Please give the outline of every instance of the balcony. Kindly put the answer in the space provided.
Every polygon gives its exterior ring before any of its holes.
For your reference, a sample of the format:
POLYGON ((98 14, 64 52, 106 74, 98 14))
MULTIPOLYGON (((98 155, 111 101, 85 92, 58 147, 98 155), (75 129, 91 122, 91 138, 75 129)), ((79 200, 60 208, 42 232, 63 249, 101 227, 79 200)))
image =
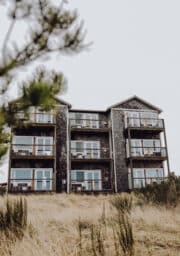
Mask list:
POLYGON ((147 118, 137 118, 127 117, 126 122, 126 128, 131 128, 139 130, 149 129, 150 130, 163 130, 164 128, 164 121, 163 119, 147 118))
POLYGON ((44 125, 49 125, 47 126, 54 125, 56 122, 56 118, 55 114, 46 112, 31 112, 27 114, 23 112, 18 112, 16 115, 17 118, 21 125, 22 124, 38 124, 43 126, 44 125))
POLYGON ((167 159, 167 149, 164 147, 131 147, 130 152, 130 156, 128 153, 128 157, 134 159, 141 160, 145 159, 146 160, 162 160, 167 159))
POLYGON ((109 178, 106 174, 106 176, 103 175, 103 170, 99 170, 71 170, 71 190, 75 192, 89 192, 108 191, 112 191, 110 176, 109 178))
POLYGON ((84 148, 83 150, 79 150, 76 148, 71 148, 71 161, 83 162, 90 161, 109 161, 111 158, 110 153, 110 149, 108 148, 95 149, 89 148, 84 148))
POLYGON ((138 168, 134 169, 133 167, 132 174, 131 173, 130 169, 128 174, 129 178, 129 187, 130 189, 134 188, 136 189, 145 187, 148 185, 153 185, 154 183, 159 184, 165 180, 166 179, 164 176, 164 169, 162 168, 148 168, 144 169, 142 168, 138 168))
POLYGON ((9 182, 10 186, 10 191, 13 192, 20 192, 45 191, 52 191, 53 173, 53 169, 51 168, 40 168, 36 169, 26 168, 11 168, 10 178, 9 182))
POLYGON ((161 177, 152 177, 148 178, 135 178, 131 179, 133 180, 133 187, 134 189, 138 189, 148 186, 146 185, 161 184, 164 180, 165 182, 165 178, 161 177))
POLYGON ((46 158, 44 159, 50 158, 54 158, 55 156, 55 145, 51 144, 53 145, 47 144, 48 145, 42 144, 43 145, 39 144, 38 145, 36 144, 12 144, 11 147, 11 157, 14 158, 37 158, 41 159, 46 158))
POLYGON ((93 119, 70 119, 70 125, 71 131, 81 131, 98 132, 96 131, 103 132, 108 132, 110 128, 110 125, 108 121, 93 119))

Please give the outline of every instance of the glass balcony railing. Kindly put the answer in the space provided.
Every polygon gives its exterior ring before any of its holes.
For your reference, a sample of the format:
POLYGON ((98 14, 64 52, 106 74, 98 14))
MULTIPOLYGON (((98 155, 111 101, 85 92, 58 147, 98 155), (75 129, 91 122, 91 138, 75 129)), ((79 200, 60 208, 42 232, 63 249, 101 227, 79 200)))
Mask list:
POLYGON ((99 120, 87 119, 70 119, 70 127, 73 128, 82 129, 80 128, 93 129, 102 129, 109 128, 110 126, 108 121, 99 120))
POLYGON ((133 118, 129 117, 131 118, 127 118, 127 127, 134 128, 155 128, 160 129, 158 128, 163 129, 164 127, 164 120, 162 119, 143 118, 133 118))
POLYGON ((164 147, 131 147, 130 153, 130 157, 152 157, 156 158, 161 157, 167 157, 167 149, 164 147))
POLYGON ((129 179, 129 187, 130 189, 135 188, 142 188, 148 185, 151 185, 155 183, 159 184, 165 180, 166 179, 164 175, 164 169, 162 168, 133 168, 132 172, 132 174, 130 169, 129 171, 128 177, 129 179))
POLYGON ((110 152, 109 148, 96 149, 88 148, 82 150, 77 148, 71 148, 71 159, 109 159, 110 157, 110 152))
POLYGON ((148 178, 135 178, 131 179, 133 180, 133 188, 136 189, 146 187, 147 185, 151 185, 155 183, 157 184, 161 184, 161 182, 162 182, 166 179, 162 177, 148 177, 150 178, 146 177, 148 178))
POLYGON ((53 169, 51 168, 40 168, 36 169, 26 168, 11 168, 11 173, 9 182, 10 184, 10 191, 17 192, 25 191, 29 192, 32 191, 51 191, 52 189, 52 184, 53 178, 52 173, 53 175, 53 169))
POLYGON ((11 147, 11 155, 14 156, 53 156, 55 152, 54 147, 54 145, 40 145, 30 144, 32 145, 24 144, 12 144, 11 147))
POLYGON ((71 187, 72 191, 101 191, 102 189, 102 179, 84 179, 82 180, 71 180, 71 187))
POLYGON ((22 122, 27 123, 31 123, 48 124, 52 124, 56 123, 56 119, 54 114, 50 113, 38 112, 34 113, 30 113, 26 114, 23 112, 18 112, 16 115, 17 119, 22 122))

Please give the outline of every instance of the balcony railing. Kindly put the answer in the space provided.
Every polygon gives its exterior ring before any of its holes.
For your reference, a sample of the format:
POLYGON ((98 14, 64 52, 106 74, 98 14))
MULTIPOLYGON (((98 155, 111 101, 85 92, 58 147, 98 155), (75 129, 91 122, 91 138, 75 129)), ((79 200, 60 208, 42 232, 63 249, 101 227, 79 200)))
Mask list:
POLYGON ((11 147, 11 155, 14 156, 54 156, 55 150, 55 146, 53 145, 44 145, 37 144, 39 145, 31 144, 32 145, 24 144, 12 144, 11 147))
POLYGON ((167 157, 167 149, 164 147, 131 147, 130 153, 130 157, 143 157, 156 158, 163 157, 163 158, 167 157))
POLYGON ((110 152, 109 148, 105 148, 97 149, 88 148, 81 150, 80 150, 76 148, 71 148, 71 159, 109 159, 110 157, 110 152))
POLYGON ((164 127, 164 120, 162 119, 145 118, 136 118, 128 117, 127 120, 127 127, 134 128, 152 128, 163 129, 164 127))
POLYGON ((88 119, 70 119, 70 127, 72 128, 81 129, 85 128, 83 129, 106 129, 110 127, 109 123, 108 121, 88 119))
POLYGON ((153 185, 154 183, 159 184, 161 184, 164 180, 165 182, 165 178, 163 177, 147 177, 145 178, 132 178, 133 183, 134 184, 131 184, 130 183, 130 188, 132 188, 132 185, 133 185, 133 188, 136 189, 146 187, 148 185, 153 185))
POLYGON ((23 191, 28 191, 26 192, 33 191, 51 191, 52 189, 53 175, 53 168, 39 168, 35 169, 31 168, 11 168, 11 171, 9 183, 10 191, 16 192, 23 191))
POLYGON ((54 124, 56 123, 56 119, 54 114, 50 113, 46 113, 40 112, 25 114, 24 112, 18 112, 16 115, 17 119, 22 122, 25 123, 31 123, 48 124, 54 124))
POLYGON ((100 190, 101 192, 102 188, 102 179, 84 179, 82 180, 71 180, 71 189, 74 191, 96 191, 100 190))
POLYGON ((37 191, 51 191, 52 189, 52 183, 53 179, 52 178, 50 179, 10 179, 10 191, 15 192, 28 191, 26 192, 37 191))

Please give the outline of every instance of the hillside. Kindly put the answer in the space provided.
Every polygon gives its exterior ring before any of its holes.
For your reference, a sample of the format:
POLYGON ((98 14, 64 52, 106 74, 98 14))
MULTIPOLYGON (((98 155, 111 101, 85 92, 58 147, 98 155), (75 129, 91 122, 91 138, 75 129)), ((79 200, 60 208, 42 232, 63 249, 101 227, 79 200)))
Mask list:
MULTIPOLYGON (((27 196, 28 208, 28 221, 29 225, 22 239, 18 239, 12 243, 5 237, 1 235, 1 251, 0 255, 27 256, 59 256, 80 255, 84 256, 89 255, 123 255, 116 252, 116 244, 113 233, 110 226, 110 220, 115 215, 115 211, 110 202, 112 195, 107 196, 103 195, 98 196, 76 195, 55 195, 33 195, 27 196), (93 240, 91 227, 97 227, 98 223, 102 223, 102 218, 104 222, 101 226, 100 233, 104 251, 98 254, 93 249, 93 240), (83 250, 80 252, 79 247, 83 250)), ((162 206, 143 205, 141 201, 134 199, 130 218, 132 221, 133 232, 135 243, 135 255, 139 256, 143 255, 174 256, 180 255, 180 205, 174 209, 168 209, 162 206)), ((6 198, 0 197, 0 206, 3 205, 6 198)), ((10 196, 12 200, 17 196, 10 196)))

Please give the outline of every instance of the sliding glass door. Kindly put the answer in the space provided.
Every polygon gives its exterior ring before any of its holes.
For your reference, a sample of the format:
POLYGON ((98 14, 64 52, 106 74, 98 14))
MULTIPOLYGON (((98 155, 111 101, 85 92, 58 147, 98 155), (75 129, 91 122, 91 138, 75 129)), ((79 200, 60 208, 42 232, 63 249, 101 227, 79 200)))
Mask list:
POLYGON ((102 188, 101 171, 102 170, 72 170, 71 173, 71 185, 77 188, 78 187, 81 189, 79 190, 92 191, 101 190, 102 188))
POLYGON ((43 191, 48 191, 52 190, 52 169, 35 169, 35 190, 38 191, 45 190, 43 191))

